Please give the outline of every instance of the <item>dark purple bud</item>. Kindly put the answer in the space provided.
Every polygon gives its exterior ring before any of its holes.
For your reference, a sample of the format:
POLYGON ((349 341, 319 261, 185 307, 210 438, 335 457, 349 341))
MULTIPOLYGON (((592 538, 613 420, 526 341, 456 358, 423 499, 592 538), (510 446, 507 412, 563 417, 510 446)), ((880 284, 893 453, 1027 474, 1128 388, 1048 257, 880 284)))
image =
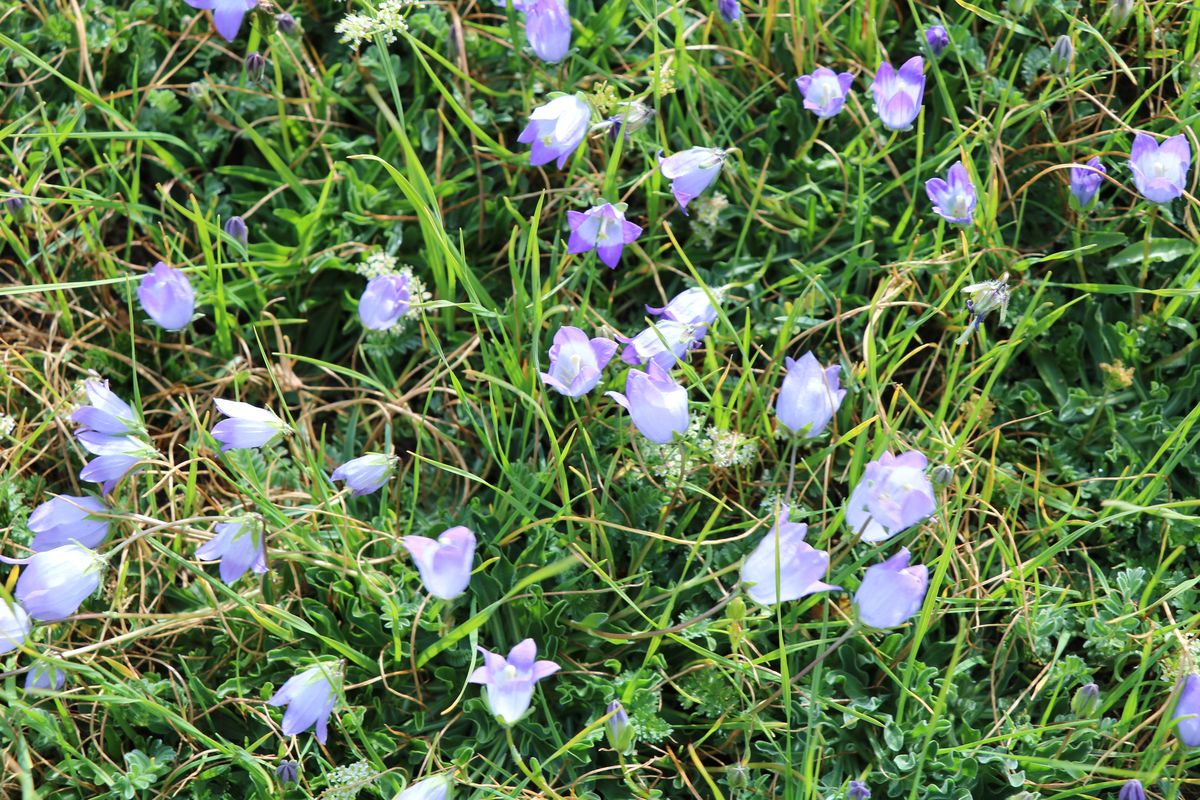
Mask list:
POLYGON ((864 781, 851 780, 848 785, 847 796, 848 800, 867 800, 872 796, 869 788, 864 781))
POLYGON ((267 64, 266 58, 260 53, 256 51, 250 53, 246 56, 244 65, 247 78, 252 82, 260 82, 264 77, 267 64))
POLYGON ((12 196, 4 200, 4 204, 7 210, 15 217, 21 214, 24 210, 27 204, 25 198, 21 196, 12 196))
POLYGON ((739 0, 718 0, 717 4, 719 12, 726 22, 735 22, 740 18, 741 12, 739 0))
POLYGON ((940 55, 950 44, 950 39, 947 30, 942 25, 933 25, 926 29, 925 34, 926 41, 934 56, 940 55))
POLYGON ((297 22, 293 16, 285 12, 275 15, 275 21, 279 32, 285 35, 291 35, 296 31, 298 26, 297 22))
POLYGON ((1135 779, 1131 779, 1124 784, 1120 790, 1117 800, 1146 800, 1146 795, 1142 783, 1135 779))
POLYGON ((245 222, 241 216, 232 216, 224 224, 223 229, 225 233, 237 241, 244 247, 248 244, 248 230, 245 222))
POLYGON ((297 761, 286 759, 281 761, 276 768, 275 773, 282 784, 298 783, 299 766, 297 761))

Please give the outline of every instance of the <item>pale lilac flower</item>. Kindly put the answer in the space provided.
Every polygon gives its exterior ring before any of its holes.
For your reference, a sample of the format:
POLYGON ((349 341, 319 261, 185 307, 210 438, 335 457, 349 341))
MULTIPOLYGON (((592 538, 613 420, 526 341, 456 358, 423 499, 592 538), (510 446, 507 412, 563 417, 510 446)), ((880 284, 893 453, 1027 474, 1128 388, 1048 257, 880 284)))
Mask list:
POLYGON ((633 242, 639 237, 642 231, 641 227, 624 219, 625 204, 614 205, 610 203, 604 203, 585 212, 568 211, 568 220, 571 230, 568 245, 568 253, 575 254, 587 252, 594 249, 602 262, 611 269, 615 269, 619 262, 624 246, 633 242))
POLYGON ((503 726, 512 727, 529 710, 535 683, 560 670, 560 665, 548 660, 536 660, 537 648, 532 638, 524 640, 510 650, 507 659, 481 647, 477 648, 483 656, 485 663, 470 675, 468 682, 484 685, 485 700, 492 713, 503 726))
POLYGON ((331 479, 335 481, 343 480, 354 496, 359 496, 372 493, 383 487, 391 477, 399 460, 397 456, 375 453, 370 453, 351 460, 341 465, 332 472, 331 479))
POLYGON ((1177 722, 1176 734, 1181 742, 1187 747, 1200 747, 1200 674, 1190 673, 1184 680, 1183 686, 1177 701, 1172 719, 1177 722))
POLYGON ((897 72, 888 62, 881 62, 871 87, 876 112, 886 128, 899 131, 909 129, 916 119, 921 107, 925 83, 923 57, 915 56, 904 63, 897 72))
POLYGON ((737 21, 741 16, 741 12, 739 0, 717 0, 718 11, 724 20, 731 23, 737 21))
POLYGON ((29 548, 35 552, 41 552, 74 542, 88 548, 96 548, 107 538, 109 526, 108 519, 92 515, 110 513, 109 507, 99 499, 87 496, 58 495, 39 505, 29 516, 26 527, 36 534, 29 548))
POLYGON ((291 432, 287 424, 272 411, 241 402, 221 399, 213 399, 222 414, 228 418, 218 422, 213 428, 211 433, 216 440, 222 443, 221 450, 260 448, 291 432))
POLYGON ((945 27, 939 24, 928 27, 925 31, 925 40, 934 56, 939 56, 950 44, 950 37, 945 27))
POLYGON ((32 666, 27 674, 24 689, 27 693, 34 690, 58 692, 64 685, 67 673, 50 664, 40 661, 32 666))
POLYGON ((514 8, 525 12, 526 37, 535 54, 542 60, 548 63, 557 63, 565 57, 570 47, 572 33, 569 12, 563 0, 514 0, 514 8))
POLYGON ((645 372, 630 370, 627 376, 625 393, 607 392, 611 397, 629 412, 635 426, 647 439, 660 444, 670 443, 674 433, 686 433, 689 423, 687 390, 677 383, 663 367, 652 361, 645 372))
POLYGON ((654 323, 633 338, 618 337, 626 344, 621 355, 623 362, 636 366, 654 362, 665 369, 673 367, 692 349, 697 346, 707 332, 707 327, 703 324, 690 324, 670 319, 663 319, 654 323))
POLYGON ((1160 144, 1150 135, 1138 132, 1135 137, 1131 150, 1129 162, 1138 191, 1151 202, 1167 203, 1181 196, 1186 186, 1191 160, 1190 146, 1185 135, 1181 134, 1168 138, 1160 144))
POLYGON ((871 793, 869 788, 865 782, 856 780, 850 780, 847 789, 847 800, 869 800, 871 793))
POLYGON ((254 9, 257 4, 257 0, 184 0, 188 5, 195 9, 212 11, 214 26, 221 37, 228 41, 233 41, 237 36, 246 13, 254 9))
POLYGON ((1146 800, 1146 796, 1144 788, 1140 781, 1132 779, 1126 782, 1119 791, 1118 800, 1146 800))
POLYGON ((217 535, 196 549, 196 558, 202 561, 219 561, 219 574, 224 583, 231 585, 249 570, 259 574, 268 572, 262 522, 250 516, 242 516, 230 522, 217 524, 213 527, 217 535))
POLYGON ((325 744, 327 740, 327 724, 334 707, 341 682, 340 670, 335 665, 316 665, 290 678, 267 702, 272 706, 287 706, 282 721, 282 733, 286 736, 293 736, 315 726, 315 735, 319 743, 325 744))
POLYGON ((687 215, 687 204, 704 192, 718 177, 727 154, 724 150, 697 146, 665 158, 659 153, 659 165, 663 177, 671 181, 671 189, 684 214, 687 215))
POLYGON ((395 797, 394 800, 448 800, 453 782, 453 778, 450 773, 443 773, 412 784, 395 797))
POLYGON ((116 436, 144 432, 144 428, 133 409, 124 401, 108 389, 108 382, 90 379, 83 383, 91 405, 80 406, 70 415, 70 420, 80 425, 82 430, 89 430, 104 434, 116 436))
POLYGON ((649 314, 689 325, 700 326, 698 325, 711 326, 718 318, 717 306, 723 298, 724 290, 720 288, 708 289, 701 287, 692 287, 680 293, 671 299, 665 307, 644 306, 649 314))
POLYGON ((867 463, 863 477, 852 491, 846 506, 845 520, 853 533, 860 533, 864 542, 878 542, 886 540, 932 515, 936 508, 936 501, 931 483, 924 471, 928 462, 924 455, 916 451, 910 451, 897 457, 886 451, 878 460, 867 463))
POLYGON ((80 480, 101 484, 102 493, 108 494, 125 475, 139 471, 143 463, 157 456, 157 451, 142 439, 134 436, 109 436, 88 430, 76 431, 76 438, 85 449, 97 456, 85 465, 79 473, 80 480))
POLYGON ((25 564, 16 585, 14 596, 31 618, 47 622, 62 620, 74 614, 80 605, 99 588, 104 567, 104 560, 90 549, 73 543, 34 554, 26 559, 0 558, 7 563, 25 564))
POLYGON ((142 308, 158 325, 168 331, 178 331, 187 326, 192 320, 195 308, 195 292, 184 273, 160 261, 156 263, 151 271, 143 277, 137 288, 137 294, 142 308))
POLYGON ((31 624, 29 616, 22 606, 0 597, 0 655, 9 652, 20 646, 25 640, 30 630, 31 624))
POLYGON ((947 179, 937 178, 929 179, 926 183, 926 191, 936 213, 951 223, 967 225, 971 223, 977 200, 976 190, 964 165, 959 160, 949 168, 947 179))
POLYGON ((853 76, 850 72, 836 73, 827 67, 818 67, 812 74, 798 77, 795 82, 804 99, 803 106, 821 119, 831 118, 841 111, 853 82, 853 76))
POLYGON ((360 298, 358 306, 358 313, 364 327, 370 330, 387 330, 395 326, 411 310, 412 288, 409 276, 404 273, 385 273, 371 278, 360 298))
POLYGON ((817 436, 827 427, 846 395, 846 390, 840 388, 839 372, 840 366, 834 365, 823 369, 812 352, 806 352, 797 361, 790 358, 785 359, 787 370, 776 404, 776 415, 782 425, 794 434, 804 433, 809 439, 817 436))
POLYGON ((1093 157, 1084 165, 1073 166, 1070 171, 1070 190, 1081 208, 1088 206, 1096 196, 1103 182, 1106 169, 1102 164, 1099 157, 1093 157))
POLYGON ((908 566, 911 554, 905 547, 884 562, 873 565, 867 569, 862 582, 854 598, 859 620, 870 627, 884 629, 899 626, 919 611, 926 595, 928 584, 928 571, 925 565, 908 566))
POLYGON ((585 332, 578 328, 564 325, 556 332, 549 353, 550 364, 547 372, 539 373, 544 383, 561 394, 574 398, 579 397, 595 388, 601 377, 602 371, 612 358, 618 346, 616 342, 603 338, 588 338, 585 332))
POLYGON ((813 548, 804 541, 808 525, 788 521, 789 509, 785 504, 781 510, 771 531, 762 539, 743 564, 741 571, 741 582, 747 585, 747 595, 758 604, 769 606, 796 599, 810 594, 839 588, 822 581, 828 572, 830 558, 827 552, 813 548))
POLYGON ((591 107, 579 94, 558 96, 532 111, 529 122, 518 138, 519 142, 531 145, 530 162, 532 166, 539 166, 557 159, 557 166, 563 169, 567 160, 579 147, 587 133, 591 116, 591 107))
POLYGON ((436 540, 418 536, 405 536, 400 541, 411 555, 420 575, 422 582, 429 594, 443 600, 451 600, 463 594, 469 585, 477 540, 472 531, 461 525, 446 530, 436 540))
POLYGON ((621 753, 629 753, 632 748, 635 732, 628 715, 622 704, 617 700, 612 700, 609 705, 606 713, 611 714, 606 724, 606 736, 612 749, 621 753))

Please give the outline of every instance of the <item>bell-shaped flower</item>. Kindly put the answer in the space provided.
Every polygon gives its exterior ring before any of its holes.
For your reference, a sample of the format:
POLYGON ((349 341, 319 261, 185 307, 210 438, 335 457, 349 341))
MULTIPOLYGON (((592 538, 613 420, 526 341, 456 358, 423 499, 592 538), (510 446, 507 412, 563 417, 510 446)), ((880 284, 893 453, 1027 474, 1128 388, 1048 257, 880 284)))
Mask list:
POLYGON ((876 112, 887 129, 900 131, 909 129, 916 119, 921 107, 925 83, 923 57, 915 56, 905 62, 897 72, 888 62, 881 62, 871 87, 876 112))
POLYGON ((370 330, 384 331, 393 328, 411 310, 412 292, 411 281, 407 273, 384 273, 371 278, 359 300, 358 313, 363 326, 370 330))
POLYGON ((868 800, 871 796, 871 791, 865 782, 851 779, 848 783, 846 796, 848 800, 868 800))
POLYGON ((572 36, 571 19, 567 8, 563 0, 525 0, 517 7, 525 12, 526 36, 528 42, 538 58, 548 63, 556 63, 562 60, 569 50, 572 36))
POLYGON ((819 119, 828 119, 839 113, 843 108, 847 94, 853 83, 853 75, 847 72, 837 73, 827 67, 819 67, 811 74, 798 77, 795 82, 804 99, 803 106, 814 113, 819 119))
POLYGON ((339 666, 332 664, 318 664, 292 677, 266 702, 273 707, 286 706, 282 722, 282 733, 286 736, 294 736, 314 726, 316 739, 323 745, 327 740, 327 723, 335 705, 342 680, 339 666))
POLYGON ((839 365, 822 368, 812 352, 807 352, 797 360, 786 358, 787 371, 776 404, 776 415, 782 425, 793 433, 806 435, 809 439, 817 436, 827 427, 848 392, 840 388, 839 365))
POLYGON ((688 430, 689 422, 687 390, 673 379, 669 373, 656 362, 650 362, 646 372, 631 369, 627 376, 625 393, 610 392, 606 393, 628 411, 637 430, 649 440, 661 444, 670 443, 675 433, 683 434, 688 430))
POLYGON ((35 619, 47 622, 62 620, 74 614, 80 605, 99 588, 104 568, 104 559, 89 549, 73 543, 35 554, 25 559, 0 558, 7 563, 26 564, 17 581, 14 596, 28 614, 35 619))
POLYGON ((196 550, 196 557, 202 561, 219 561, 219 574, 224 583, 231 585, 249 570, 259 574, 265 573, 268 569, 266 561, 265 540, 261 521, 251 516, 244 516, 227 523, 219 523, 214 526, 215 536, 196 550))
POLYGON ((579 94, 558 96, 532 111, 529 122, 518 138, 519 142, 531 145, 530 162, 532 166, 539 166, 557 159, 557 166, 563 169, 567 160, 578 148, 587 134, 591 116, 591 107, 579 94))
POLYGON ((74 542, 92 549, 97 547, 108 537, 109 521, 100 515, 110 513, 110 508, 100 499, 88 496, 59 495, 39 505, 29 516, 26 527, 36 534, 29 548, 35 552, 45 551, 74 542))
POLYGON ((556 332, 549 353, 550 364, 547 372, 539 373, 544 383, 566 397, 576 398, 591 391, 599 382, 603 370, 615 353, 618 343, 604 338, 588 338, 585 332, 578 328, 564 325, 556 332))
POLYGON ((678 322, 687 325, 712 327, 718 317, 717 305, 724 297, 724 288, 716 288, 692 287, 676 295, 663 307, 644 306, 649 314, 678 322))
POLYGON ((867 464, 862 478, 855 487, 847 501, 845 519, 852 532, 860 534, 864 542, 880 542, 892 537, 932 515, 936 508, 936 500, 931 482, 924 472, 928 462, 924 455, 916 451, 910 451, 897 457, 885 451, 880 458, 867 464))
POLYGON ((1081 208, 1087 207, 1096 196, 1103 182, 1106 169, 1102 164, 1099 157, 1093 157, 1084 165, 1074 165, 1070 171, 1070 190, 1081 208))
POLYGON ((245 15, 257 6, 257 0, 185 0, 186 4, 198 10, 211 10, 213 18, 214 26, 222 38, 231 42, 237 37, 245 15))
POLYGON ((222 444, 221 450, 260 448, 291 432, 287 424, 270 410, 241 402, 216 398, 214 402, 221 413, 228 418, 216 423, 211 432, 213 437, 222 444))
POLYGON ((697 346, 707 332, 707 327, 703 324, 693 324, 681 322, 671 319, 663 319, 651 325, 636 336, 630 339, 619 337, 625 344, 621 357, 624 362, 636 366, 654 362, 665 369, 673 367, 693 348, 697 346))
POLYGON ((620 261, 624 246, 633 242, 641 235, 642 228, 624 218, 625 204, 604 203, 585 212, 568 211, 568 220, 571 230, 568 242, 568 253, 575 254, 584 253, 594 249, 602 262, 611 269, 615 269, 620 261))
POLYGON ((687 206, 691 200, 703 193, 716 179, 719 175, 727 154, 725 150, 697 146, 665 158, 659 153, 659 166, 663 177, 671 181, 671 189, 684 214, 687 215, 687 206))
POLYGON ((125 475, 138 471, 143 463, 158 455, 156 450, 145 441, 135 436, 110 436, 88 430, 76 431, 76 438, 82 446, 97 457, 88 462, 80 472, 80 479, 88 482, 99 483, 103 493, 109 493, 125 475))
POLYGON ((722 18, 727 22, 736 22, 741 16, 741 12, 739 0, 717 0, 717 4, 718 10, 722 18))
POLYGON ((950 37, 945 27, 939 24, 935 24, 925 29, 925 40, 931 51, 935 57, 940 55, 950 44, 950 37))
POLYGON ((370 453, 348 461, 334 470, 330 478, 335 481, 345 481, 346 487, 350 488, 352 495, 359 496, 372 493, 383 487, 391 477, 399 460, 397 456, 375 453, 370 453))
POLYGON ((929 179, 926 183, 926 191, 936 213, 951 223, 966 225, 971 223, 977 200, 976 190, 964 165, 959 160, 949 168, 947 179, 937 178, 929 179))
POLYGON ((636 732, 631 723, 628 715, 622 704, 617 700, 612 700, 607 708, 607 713, 611 715, 606 724, 606 736, 612 749, 620 753, 627 754, 631 751, 636 732))
POLYGON ((468 682, 484 685, 485 700, 492 713, 503 726, 510 727, 516 724, 529 710, 535 683, 558 671, 561 666, 549 660, 536 660, 537 648, 532 638, 524 640, 510 650, 507 658, 478 647, 484 659, 484 665, 476 669, 468 678, 468 682))
POLYGON ((139 283, 137 293, 141 306, 154 322, 167 331, 178 331, 187 326, 192 320, 195 308, 195 292, 184 273, 160 261, 153 268, 139 283))
POLYGON ((1118 800, 1146 800, 1146 796, 1144 788, 1141 782, 1135 779, 1129 779, 1121 788, 1118 794, 1118 800))
POLYGON ((1138 132, 1135 137, 1131 150, 1129 163, 1137 189, 1148 200, 1158 203, 1167 203, 1181 196, 1186 187, 1191 160, 1190 146, 1185 135, 1181 134, 1168 138, 1160 144, 1150 135, 1138 132))
POLYGON ((853 599, 859 621, 873 628, 886 629, 901 625, 920 610, 928 588, 928 571, 925 565, 908 566, 911 554, 905 547, 884 562, 873 565, 866 570, 863 580, 853 599))
POLYGON ((451 600, 463 594, 469 585, 477 540, 472 531, 461 525, 446 530, 436 540, 418 536, 405 536, 400 541, 411 555, 424 585, 429 594, 443 600, 451 600))
POLYGON ((24 687, 25 692, 36 691, 59 691, 64 685, 66 678, 66 673, 49 663, 42 661, 38 661, 30 669, 26 676, 24 687))
POLYGON ((827 552, 813 548, 804 541, 807 531, 807 525, 788 521, 789 509, 785 504, 781 510, 773 528, 759 543, 743 564, 741 571, 741 581, 748 586, 747 593, 752 600, 764 606, 770 606, 818 592, 840 588, 822 581, 828 572, 830 558, 827 552))
POLYGON ((397 795, 393 800, 449 800, 453 783, 453 779, 450 773, 444 773, 413 783, 397 795))
POLYGON ((8 653, 21 645, 27 637, 30 630, 31 624, 29 616, 22 606, 0 597, 0 654, 8 653))
POLYGON ((1172 719, 1176 722, 1176 734, 1181 742, 1188 747, 1200 747, 1200 674, 1192 673, 1185 678, 1177 701, 1172 719))
POLYGON ((89 430, 108 435, 118 436, 144 432, 143 426, 131 407, 108 389, 108 381, 88 380, 83 383, 91 405, 79 406, 71 415, 70 419, 81 426, 80 430, 89 430))

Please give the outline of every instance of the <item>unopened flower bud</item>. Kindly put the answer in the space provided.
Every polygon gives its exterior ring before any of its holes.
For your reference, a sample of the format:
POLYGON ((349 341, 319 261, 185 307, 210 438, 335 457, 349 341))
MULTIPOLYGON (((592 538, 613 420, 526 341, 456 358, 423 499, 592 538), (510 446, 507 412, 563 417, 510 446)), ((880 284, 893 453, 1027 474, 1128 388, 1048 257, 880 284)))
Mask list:
POLYGON ((1146 796, 1144 788, 1141 782, 1135 779, 1131 779, 1124 784, 1120 790, 1117 800, 1146 800, 1146 796))
POLYGON ((248 230, 244 219, 240 216, 233 216, 225 221, 223 229, 226 234, 240 243, 244 248, 248 243, 248 230))
POLYGON ((280 761, 276 769, 275 773, 282 784, 297 783, 298 779, 299 765, 295 760, 285 760, 280 761))
POLYGON ((1070 73, 1074 54, 1074 48, 1069 36, 1063 35, 1058 38, 1050 52, 1049 66, 1052 71, 1060 75, 1066 75, 1070 73))
POLYGON ((1088 683, 1077 690, 1072 698, 1071 705, 1072 714, 1080 718, 1092 718, 1099 709, 1101 700, 1098 686, 1094 683, 1088 683))
POLYGON ((606 733, 610 746, 616 751, 624 754, 631 751, 635 736, 635 732, 627 713, 619 701, 615 700, 609 704, 607 711, 611 714, 606 725, 606 733))
POLYGON ((246 75, 248 80, 255 83, 261 81, 264 77, 267 64, 266 58, 260 53, 256 51, 247 55, 244 63, 246 75))
POLYGON ((275 20, 278 31, 285 35, 292 35, 297 29, 298 25, 296 19, 290 14, 284 12, 276 15, 275 20))
POLYGON ((1108 13, 1109 19, 1115 29, 1121 29, 1128 21, 1133 14, 1135 6, 1135 0, 1110 0, 1108 13))
POLYGON ((931 475, 932 482, 936 485, 943 486, 947 485, 954 479, 954 471, 952 467, 943 464, 937 466, 932 470, 931 475))

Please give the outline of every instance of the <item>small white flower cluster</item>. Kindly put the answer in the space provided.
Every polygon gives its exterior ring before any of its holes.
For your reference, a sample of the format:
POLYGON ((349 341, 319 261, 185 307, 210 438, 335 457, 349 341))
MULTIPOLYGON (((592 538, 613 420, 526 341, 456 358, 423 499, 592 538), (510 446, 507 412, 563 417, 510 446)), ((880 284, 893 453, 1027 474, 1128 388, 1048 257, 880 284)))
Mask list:
POLYGON ((0 435, 10 435, 15 428, 16 421, 14 417, 5 413, 0 413, 0 435))
POLYGON ((713 464, 718 467, 727 468, 752 464, 756 455, 756 447, 750 438, 739 432, 720 429, 715 426, 708 426, 707 431, 708 440, 700 445, 706 449, 713 464))
POLYGON ((694 200, 692 206, 695 210, 695 216, 693 217, 692 228, 705 243, 710 245, 714 236, 720 225, 720 213, 731 205, 723 193, 717 192, 709 196, 698 197, 694 200))
POLYGON ((360 791, 376 779, 379 773, 365 761, 359 761, 349 765, 337 767, 328 774, 328 781, 331 788, 325 791, 321 796, 322 800, 353 800, 360 791))
POLYGON ((1161 680, 1172 683, 1194 671, 1200 666, 1200 638, 1194 634, 1188 633, 1183 635, 1185 647, 1182 652, 1174 649, 1159 660, 1158 665, 1161 680))
POLYGON ((371 39, 378 35, 382 35, 386 43, 390 44, 396 41, 398 33, 406 31, 408 26, 403 14, 404 10, 413 4, 413 0, 384 0, 373 14, 351 13, 336 24, 334 30, 340 35, 342 43, 347 44, 357 50, 364 41, 371 39))
POLYGON ((397 258, 382 251, 375 251, 366 257, 356 270, 359 274, 369 279, 384 274, 389 274, 397 272, 397 258))

